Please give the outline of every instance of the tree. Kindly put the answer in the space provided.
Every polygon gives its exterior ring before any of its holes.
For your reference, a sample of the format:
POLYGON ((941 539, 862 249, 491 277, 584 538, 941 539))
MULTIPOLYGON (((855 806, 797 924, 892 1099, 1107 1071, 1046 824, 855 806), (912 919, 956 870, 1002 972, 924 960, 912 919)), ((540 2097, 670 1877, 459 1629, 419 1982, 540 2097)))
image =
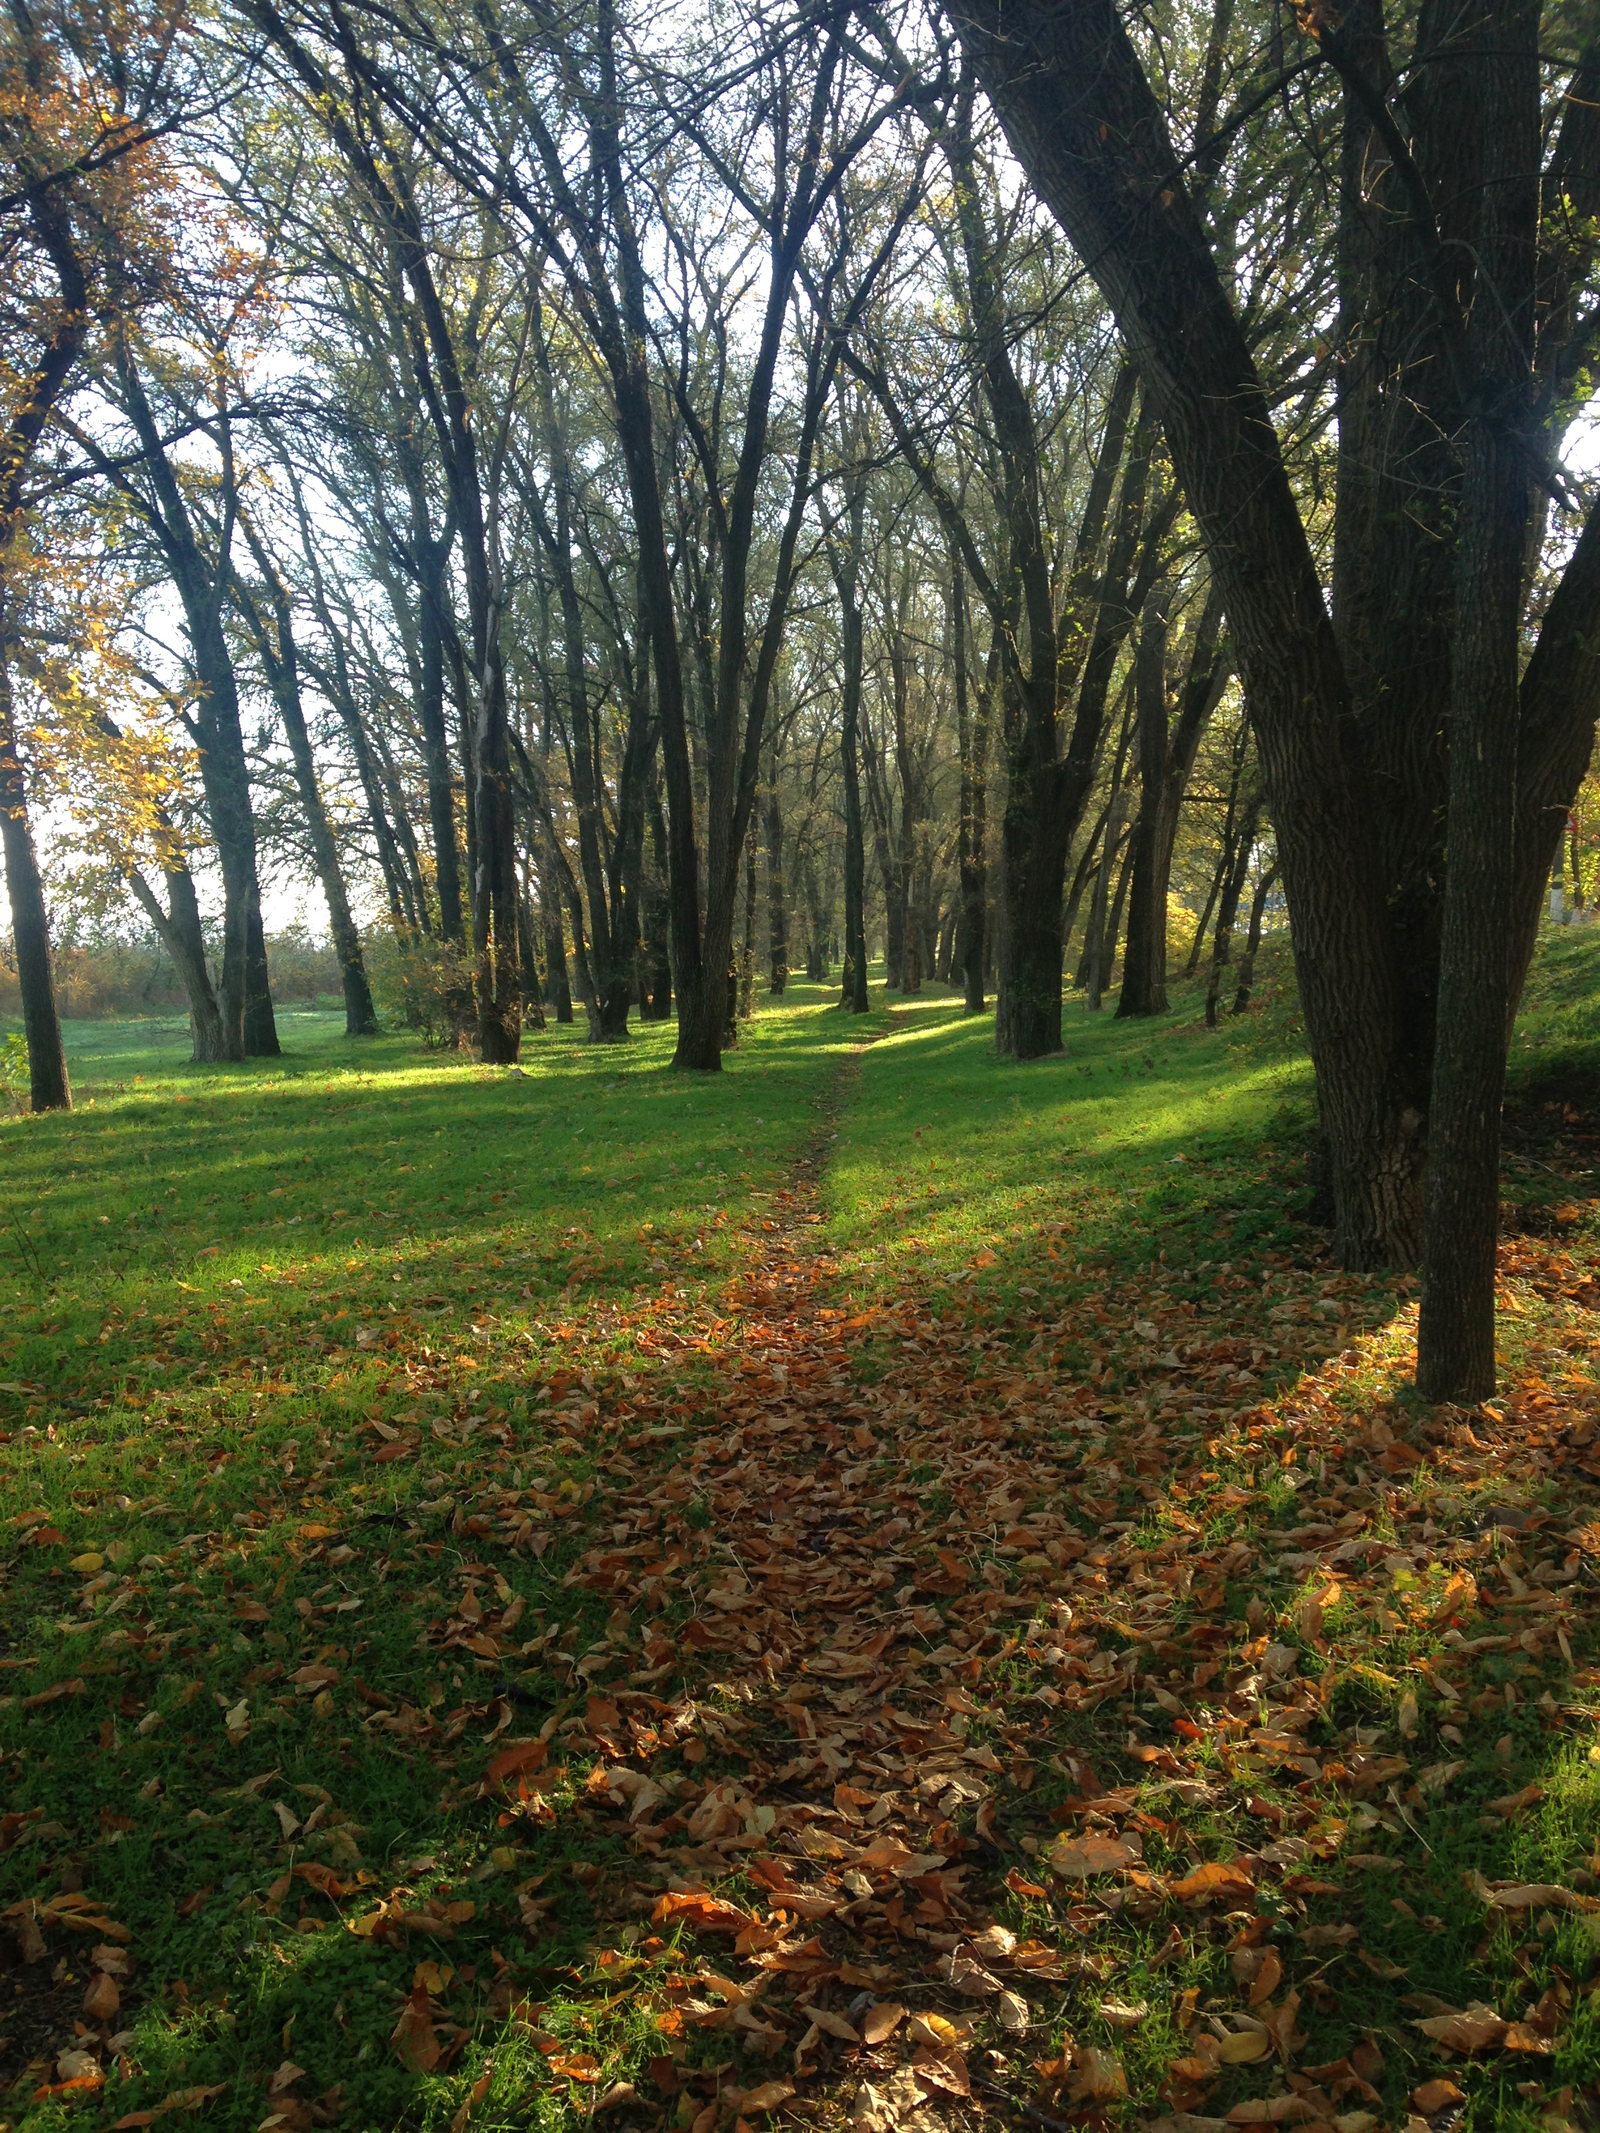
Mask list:
POLYGON ((1309 10, 1303 33, 1341 87, 1339 492, 1331 616, 1255 362, 1169 126, 1112 0, 1053 6, 957 0, 958 28, 1016 152, 1106 295, 1161 422, 1227 613, 1278 837, 1343 1257, 1354 1266, 1414 1261, 1423 1245, 1423 1169, 1431 1134, 1441 1183, 1462 1220, 1436 1230, 1428 1286, 1442 1330, 1427 1389, 1477 1397, 1490 1382, 1496 1071, 1564 812, 1589 755, 1600 696, 1600 519, 1586 518, 1518 680, 1523 500, 1549 461, 1590 347, 1595 313, 1581 304, 1600 226, 1600 58, 1576 56, 1541 184, 1536 182, 1538 17, 1532 8, 1421 9, 1403 102, 1378 0, 1367 0, 1340 31, 1309 10), (1473 773, 1486 718, 1494 730, 1495 804, 1473 773), (1529 324, 1528 287, 1547 293, 1539 332, 1529 324), (1441 990, 1440 930, 1452 984, 1441 990))
POLYGON ((31 567, 26 542, 29 473, 58 404, 94 334, 137 298, 139 277, 118 271, 133 253, 148 276, 156 275, 165 245, 159 139, 181 109, 188 87, 176 9, 103 13, 88 21, 52 0, 30 7, 13 0, 0 27, 0 240, 7 261, 6 360, 0 375, 0 822, 30 1064, 30 1097, 34 1111, 70 1107, 70 1091, 50 968, 48 918, 28 811, 26 778, 12 680, 12 664, 31 567))

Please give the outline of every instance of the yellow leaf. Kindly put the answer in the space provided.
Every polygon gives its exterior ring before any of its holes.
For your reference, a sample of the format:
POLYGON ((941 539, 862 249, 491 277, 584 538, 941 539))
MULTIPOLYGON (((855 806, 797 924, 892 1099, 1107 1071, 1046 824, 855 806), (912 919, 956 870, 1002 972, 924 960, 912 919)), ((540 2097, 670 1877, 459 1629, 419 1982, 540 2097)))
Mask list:
POLYGON ((1272 2049, 1271 2038, 1263 2031, 1236 2032, 1218 2041, 1218 2055, 1223 2063, 1234 2065, 1253 2064, 1268 2056, 1272 2049))

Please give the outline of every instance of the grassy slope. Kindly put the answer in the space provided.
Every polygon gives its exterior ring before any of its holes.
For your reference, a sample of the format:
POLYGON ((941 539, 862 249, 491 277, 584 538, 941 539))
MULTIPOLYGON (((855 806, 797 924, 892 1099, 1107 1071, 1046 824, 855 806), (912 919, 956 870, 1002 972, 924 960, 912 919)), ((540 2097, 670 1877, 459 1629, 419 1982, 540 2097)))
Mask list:
MULTIPOLYGON (((330 1017, 287 1017, 288 1060, 235 1073, 196 1071, 131 1028, 78 1031, 76 1115, 0 1126, 0 1196, 17 1224, 2 1375, 0 1515, 47 1510, 60 1540, 19 1546, 5 1560, 0 1636, 18 1693, 0 1703, 7 1806, 45 1810, 0 1860, 3 1900, 79 1881, 136 1935, 135 2084, 111 2092, 146 2107, 185 2083, 230 2081, 206 2122, 253 2130, 268 2105, 242 2074, 292 2054, 360 2099, 346 2125, 445 2124, 492 2043, 498 2065, 486 2125, 563 2115, 555 2091, 517 2100, 529 2050, 485 2016, 454 2070, 419 2082, 385 2047, 417 1955, 276 1925, 269 1891, 296 1860, 407 1875, 419 1891, 473 1891, 484 1921, 439 1955, 479 1970, 478 1993, 518 1953, 514 1906, 537 1866, 541 1965, 578 1960, 592 1926, 584 1894, 593 1842, 565 1825, 529 1853, 500 1849, 471 1797, 357 1724, 346 1684, 355 1676, 481 1737, 483 1684, 426 1638, 461 1582, 457 1490, 468 1472, 541 1488, 569 1522, 540 1562, 504 1560, 532 1625, 567 1622, 577 1651, 606 1615, 563 1585, 597 1467, 583 1435, 611 1372, 625 1385, 697 1377, 715 1402, 721 1283, 739 1271, 816 1120, 852 1032, 803 988, 759 1024, 719 1085, 664 1076, 665 1033, 601 1055, 558 1033, 530 1044, 525 1079, 422 1057, 399 1039, 351 1052, 330 1017), (278 1768, 277 1795, 306 1816, 320 1786, 331 1809, 298 1848, 240 1781, 278 1768), (392 1504, 420 1525, 434 1585, 389 1581, 392 1504), (306 1664, 341 1674, 337 1695, 290 1687, 306 1664), (684 1351, 658 1334, 668 1324, 697 1334, 684 1351)), ((1164 1254, 1185 1295, 1225 1280, 1283 1279, 1316 1248, 1298 1216, 1309 1087, 1280 970, 1261 1015, 1212 1037, 1194 1027, 1193 1000, 1156 1029, 1071 1013, 1065 1059, 1006 1067, 949 1000, 907 1004, 862 1061, 824 1182, 841 1298, 919 1297, 998 1325, 1009 1307, 1077 1309, 1164 1254)), ((1517 1058, 1522 1077, 1589 1065, 1594 944, 1562 939, 1545 959, 1517 1058)), ((1549 1826, 1517 1835, 1516 1871, 1557 1877, 1577 1840, 1597 1842, 1596 1773, 1535 1739, 1528 1756, 1552 1786, 1549 1826)), ((1346 1283, 1340 1332, 1369 1328, 1364 1363, 1339 1398, 1369 1404, 1392 1390, 1397 1285, 1346 1283)), ((33 1975, 8 2074, 82 2001, 82 1962, 41 1998, 33 1975)), ((1109 1336, 1093 1357, 1114 1389, 1126 1362, 1109 1336)), ((1556 1191, 1534 1155, 1524 1168, 1534 1198, 1556 1191)))
POLYGON ((1174 1016, 1153 1024, 1089 1014, 1078 999, 1067 1004, 1065 1053, 1021 1066, 995 1058, 990 1018, 969 1018, 945 991, 896 1008, 892 1031, 865 1060, 860 1101, 840 1130, 828 1179, 833 1233, 845 1270, 866 1290, 910 1269, 957 1287, 980 1271, 989 1299, 1002 1303, 1019 1281, 1038 1271, 1041 1237, 1052 1224, 1065 1225, 1071 1241, 1056 1254, 1088 1266, 1154 1256, 1245 1260, 1304 1237, 1293 1211, 1308 1198, 1298 1185, 1311 1102, 1310 1078, 1282 960, 1268 957, 1255 1015, 1211 1034, 1197 1014, 1198 989, 1178 986, 1174 1016))

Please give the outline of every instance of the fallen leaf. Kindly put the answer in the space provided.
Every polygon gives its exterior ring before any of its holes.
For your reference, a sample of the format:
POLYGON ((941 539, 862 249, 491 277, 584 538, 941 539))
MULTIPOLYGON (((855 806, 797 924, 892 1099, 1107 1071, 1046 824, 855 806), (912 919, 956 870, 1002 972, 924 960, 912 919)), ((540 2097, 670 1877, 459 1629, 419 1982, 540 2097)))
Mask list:
POLYGON ((433 2026, 429 1996, 424 1987, 415 1986, 405 2003, 391 2037, 391 2042, 402 2064, 417 2072, 431 2072, 439 2062, 440 2046, 433 2026))
POLYGON ((906 2009, 902 2004, 892 2001, 882 2001, 868 2009, 862 2019, 861 2034, 863 2041, 870 2046, 876 2046, 890 2036, 906 2016, 906 2009))
POLYGON ((1412 2020, 1411 2026, 1448 2050, 1468 2053, 1502 2046, 1510 2025, 1491 2008, 1481 2002, 1474 2002, 1466 2009, 1412 2020))
POLYGON ((1079 1839, 1058 1838, 1047 1856, 1046 1863, 1058 1877, 1067 1880, 1082 1880, 1120 1871, 1137 1862, 1142 1856, 1142 1843, 1136 1838, 1131 1841, 1090 1833, 1079 1839))
POLYGON ((1245 2030, 1231 2033, 1225 2037, 1217 2040, 1218 2055, 1223 2063, 1231 2065, 1253 2064, 1269 2056, 1273 2048, 1271 2037, 1263 2030, 1245 2030))
POLYGON ((1230 1897, 1251 1895, 1254 1891, 1254 1881, 1247 1867, 1240 1863, 1207 1862, 1185 1877, 1170 1884, 1168 1894, 1186 1903, 1205 1903, 1230 1897))

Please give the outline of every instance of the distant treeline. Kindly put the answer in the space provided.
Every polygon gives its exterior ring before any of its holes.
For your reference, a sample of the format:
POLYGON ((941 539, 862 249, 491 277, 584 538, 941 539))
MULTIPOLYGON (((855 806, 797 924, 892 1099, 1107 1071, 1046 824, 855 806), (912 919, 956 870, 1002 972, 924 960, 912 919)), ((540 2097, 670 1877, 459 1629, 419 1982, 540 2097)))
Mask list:
MULTIPOLYGON (((151 933, 143 937, 97 939, 55 947, 52 959, 60 1013, 72 1019, 188 1012, 185 991, 161 942, 151 933)), ((274 995, 281 1001, 309 1002, 321 995, 341 996, 338 958, 331 944, 316 941, 301 928, 266 936, 274 995)), ((0 939, 0 1019, 18 1019, 21 1007, 15 956, 10 938, 0 939)))

